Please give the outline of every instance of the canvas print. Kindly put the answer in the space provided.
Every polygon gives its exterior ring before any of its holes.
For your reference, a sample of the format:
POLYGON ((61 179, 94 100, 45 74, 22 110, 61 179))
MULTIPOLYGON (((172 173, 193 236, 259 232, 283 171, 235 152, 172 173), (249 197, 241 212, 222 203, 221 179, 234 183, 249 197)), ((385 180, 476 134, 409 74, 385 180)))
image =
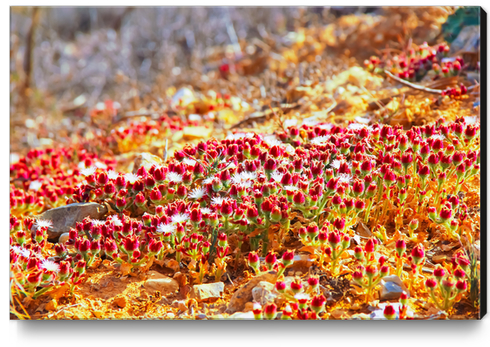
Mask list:
POLYGON ((10 7, 10 233, 10 320, 133 319, 188 320, 476 320, 485 314, 485 223, 481 216, 481 145, 482 141, 480 88, 485 82, 480 75, 480 56, 485 50, 479 36, 487 15, 478 7, 10 7))

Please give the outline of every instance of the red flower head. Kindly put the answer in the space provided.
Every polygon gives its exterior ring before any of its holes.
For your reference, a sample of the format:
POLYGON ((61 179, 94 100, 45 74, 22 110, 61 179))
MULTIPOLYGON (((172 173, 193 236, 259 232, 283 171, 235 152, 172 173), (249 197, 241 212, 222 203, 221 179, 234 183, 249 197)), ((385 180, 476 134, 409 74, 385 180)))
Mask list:
POLYGON ((385 318, 389 320, 394 320, 396 317, 396 311, 392 305, 387 305, 384 310, 383 313, 385 318))
POLYGON ((462 292, 467 290, 467 285, 466 281, 461 281, 461 280, 457 282, 455 286, 458 291, 458 292, 462 292))
POLYGON ((430 279, 427 279, 425 283, 426 287, 427 287, 431 290, 433 290, 437 285, 437 281, 432 278, 428 278, 430 279))
POLYGON ((454 271, 453 276, 454 274, 455 278, 459 279, 463 279, 465 277, 465 273, 464 270, 459 267, 454 271))
POLYGON ((292 264, 294 260, 294 251, 287 251, 283 254, 282 258, 282 262, 285 267, 286 267, 292 264))
POLYGON ((268 269, 269 270, 271 270, 276 262, 277 262, 277 258, 275 253, 274 252, 270 252, 266 255, 265 260, 265 262, 268 269))
POLYGON ((424 246, 423 248, 423 246, 419 244, 414 248, 412 250, 411 255, 415 264, 418 265, 422 262, 425 256, 424 246))
POLYGON ((301 191, 297 191, 294 195, 293 197, 293 201, 295 205, 299 206, 304 204, 305 202, 305 197, 303 193, 301 191))
POLYGON ((365 246, 365 252, 369 254, 374 252, 375 248, 375 244, 372 238, 368 240, 365 246))
POLYGON ((337 233, 333 232, 330 232, 328 236, 328 241, 331 247, 335 250, 339 245, 341 240, 340 237, 337 233))
POLYGON ((275 285, 276 290, 280 293, 284 293, 284 292, 286 288, 286 283, 282 281, 277 281, 275 285))
POLYGON ((275 318, 277 314, 277 306, 273 303, 269 303, 271 304, 267 304, 264 308, 264 314, 266 318, 266 319, 271 320, 275 319, 275 318))
POLYGON ((308 284, 312 289, 314 292, 319 286, 319 280, 318 276, 312 276, 310 277, 309 277, 307 282, 308 284))
POLYGON ((342 231, 344 229, 345 225, 345 220, 344 218, 338 219, 340 218, 336 218, 333 222, 333 225, 336 230, 342 231))
POLYGON ((360 246, 356 246, 354 250, 354 255, 356 259, 361 260, 363 259, 364 255, 364 253, 361 247, 360 246))
POLYGON ((139 242, 137 237, 133 236, 134 237, 126 237, 123 242, 123 245, 126 251, 131 252, 133 252, 138 249, 139 245, 139 242))
POLYGON ((163 247, 163 245, 162 241, 155 241, 154 239, 150 239, 150 241, 148 245, 148 249, 151 254, 158 254, 163 247))
POLYGON ((397 253, 399 257, 402 257, 406 249, 406 244, 404 240, 402 239, 400 239, 396 241, 396 245, 395 248, 397 253))
POLYGON ((302 290, 303 286, 301 281, 302 280, 297 278, 293 280, 290 285, 291 291, 295 294, 299 293, 302 290))
POLYGON ((451 219, 452 215, 452 210, 447 208, 443 207, 440 212, 440 217, 443 222, 446 222, 451 219))
POLYGON ((322 295, 317 295, 319 296, 314 296, 310 304, 310 308, 317 314, 321 313, 323 311, 326 300, 326 298, 322 295))

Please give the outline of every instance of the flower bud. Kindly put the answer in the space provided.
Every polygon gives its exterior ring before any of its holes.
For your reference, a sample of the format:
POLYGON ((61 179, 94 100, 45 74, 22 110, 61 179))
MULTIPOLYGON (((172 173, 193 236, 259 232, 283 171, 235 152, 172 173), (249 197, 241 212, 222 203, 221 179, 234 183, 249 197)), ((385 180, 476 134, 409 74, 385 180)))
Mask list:
POLYGON ((310 304, 310 308, 317 314, 321 313, 324 309, 326 298, 322 295, 317 295, 319 296, 314 296, 310 304))
POLYGON ((267 304, 264 308, 264 312, 265 318, 269 320, 273 320, 276 318, 277 314, 277 306, 273 303, 269 303, 271 304, 267 304))
POLYGON ((391 304, 386 306, 383 312, 385 318, 389 320, 393 320, 396 319, 396 311, 392 305, 391 304))

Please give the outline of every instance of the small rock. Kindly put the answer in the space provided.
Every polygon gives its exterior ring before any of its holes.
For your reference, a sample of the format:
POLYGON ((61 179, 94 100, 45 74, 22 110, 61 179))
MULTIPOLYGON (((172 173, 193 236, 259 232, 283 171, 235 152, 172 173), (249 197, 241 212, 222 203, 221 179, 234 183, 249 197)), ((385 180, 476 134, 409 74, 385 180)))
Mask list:
POLYGON ((218 282, 216 283, 204 284, 196 285, 192 288, 191 293, 191 297, 196 299, 200 301, 212 301, 216 300, 220 298, 224 290, 224 282, 218 282))
POLYGON ((273 291, 275 286, 271 283, 265 281, 261 281, 256 287, 252 289, 252 291, 253 301, 256 302, 261 303, 259 304, 264 305, 271 302, 274 302, 276 297, 278 295, 272 292, 273 291))
POLYGON ((277 273, 274 271, 270 271, 253 278, 246 284, 237 290, 232 297, 228 306, 226 313, 230 314, 234 313, 238 311, 243 311, 246 303, 253 300, 252 290, 262 281, 270 282, 271 283, 275 283, 277 279, 277 273))
POLYGON ((175 314, 171 312, 169 313, 167 313, 166 318, 167 319, 173 319, 175 318, 175 314))
POLYGON ((114 299, 114 303, 119 307, 122 308, 126 307, 127 303, 127 301, 126 297, 122 296, 121 297, 117 297, 114 299))
POLYGON ((65 244, 69 239, 69 233, 63 233, 59 238, 58 243, 65 244))
POLYGON ((207 318, 206 314, 200 313, 201 314, 197 314, 195 317, 196 319, 201 320, 207 320, 207 318))
POLYGON ((245 305, 244 312, 248 312, 253 310, 254 303, 252 302, 247 302, 245 305))
POLYGON ((252 311, 248 311, 250 312, 237 312, 229 316, 227 319, 238 320, 255 320, 254 315, 252 311))
POLYGON ((356 229, 357 234, 358 234, 361 236, 368 237, 368 238, 372 236, 372 233, 366 225, 361 221, 360 221, 356 229))
POLYGON ((150 153, 145 152, 138 154, 135 159, 133 169, 132 171, 135 175, 141 166, 144 166, 147 171, 150 170, 153 165, 159 166, 163 164, 163 160, 159 157, 152 154, 150 153))
POLYGON ((172 307, 177 308, 183 312, 188 310, 186 309, 188 309, 186 305, 185 300, 176 300, 172 302, 172 307))
POLYGON ((149 278, 144 282, 143 286, 147 289, 151 291, 160 291, 162 295, 167 295, 176 292, 179 288, 178 282, 175 280, 160 273, 156 271, 149 271, 149 278))
POLYGON ((193 126, 191 127, 185 127, 183 131, 183 136, 185 140, 192 140, 196 139, 207 138, 211 136, 212 130, 211 128, 207 128, 203 126, 199 126, 195 127, 193 126))
POLYGON ((399 277, 395 275, 390 275, 392 276, 387 276, 382 279, 380 283, 381 287, 380 292, 380 300, 398 300, 404 291, 409 295, 409 291, 408 290, 399 277))
POLYGON ((46 220, 50 220, 53 224, 48 230, 48 240, 58 239, 63 233, 68 233, 72 227, 74 228, 77 222, 81 222, 84 218, 89 217, 93 219, 101 219, 106 214, 108 210, 106 206, 92 202, 87 203, 76 203, 48 210, 37 217, 37 219, 46 220))

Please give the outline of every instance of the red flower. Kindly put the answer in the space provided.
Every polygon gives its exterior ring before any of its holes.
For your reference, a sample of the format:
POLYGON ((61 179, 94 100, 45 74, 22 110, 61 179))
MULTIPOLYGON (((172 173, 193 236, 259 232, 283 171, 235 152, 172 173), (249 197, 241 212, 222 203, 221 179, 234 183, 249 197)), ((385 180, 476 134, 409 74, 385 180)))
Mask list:
POLYGON ((139 241, 137 237, 133 236, 135 237, 128 237, 124 239, 123 243, 125 250, 129 252, 133 252, 138 249, 139 245, 139 241))
POLYGON ((437 285, 437 281, 432 278, 428 278, 430 279, 427 279, 425 283, 426 287, 429 287, 427 288, 432 289, 436 287, 437 285))
POLYGON ((310 304, 310 308, 317 314, 321 313, 323 311, 326 300, 326 298, 322 295, 317 295, 319 296, 314 296, 310 304))
POLYGON ((423 246, 419 244, 414 248, 412 250, 411 255, 413 258, 415 264, 417 265, 421 263, 425 255, 424 248, 423 246))
POLYGON ((384 310, 383 313, 386 319, 391 320, 395 319, 396 317, 396 311, 392 305, 387 305, 384 310))

